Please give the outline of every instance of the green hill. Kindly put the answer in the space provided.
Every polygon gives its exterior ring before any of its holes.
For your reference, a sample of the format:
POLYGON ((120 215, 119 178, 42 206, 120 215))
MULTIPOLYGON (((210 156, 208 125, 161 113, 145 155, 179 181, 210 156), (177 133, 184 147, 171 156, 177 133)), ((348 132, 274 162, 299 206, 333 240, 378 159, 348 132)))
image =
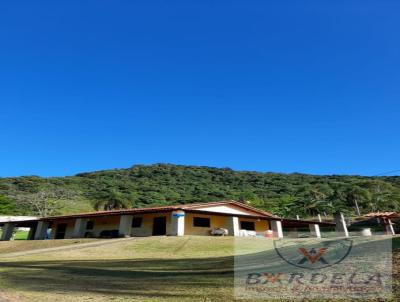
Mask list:
POLYGON ((299 214, 303 216, 310 216, 319 213, 328 215, 339 210, 354 214, 356 203, 362 213, 380 210, 400 210, 400 177, 373 177, 338 175, 324 176, 293 173, 294 174, 266 173, 243 171, 237 171, 227 168, 218 168, 164 164, 154 165, 136 165, 131 168, 81 173, 74 176, 45 178, 36 176, 28 176, 9 178, 0 178, 0 214, 26 214, 45 215, 117 208, 138 207, 153 205, 162 205, 231 199, 248 202, 252 205, 269 211, 279 215, 292 216, 299 214))

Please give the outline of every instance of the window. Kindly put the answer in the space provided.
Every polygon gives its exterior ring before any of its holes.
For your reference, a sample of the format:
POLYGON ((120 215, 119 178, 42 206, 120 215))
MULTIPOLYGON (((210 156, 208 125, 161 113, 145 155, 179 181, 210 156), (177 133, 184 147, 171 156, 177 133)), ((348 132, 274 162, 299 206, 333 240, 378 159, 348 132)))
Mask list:
POLYGON ((254 222, 246 221, 241 221, 240 223, 241 229, 253 231, 255 231, 255 224, 254 222))
POLYGON ((198 217, 194 217, 193 220, 193 226, 196 227, 210 227, 210 219, 208 218, 198 217))
POLYGON ((142 223, 142 217, 134 217, 132 220, 132 228, 140 228, 142 223))
POLYGON ((92 230, 94 227, 94 221, 87 221, 86 225, 86 229, 88 230, 92 230))

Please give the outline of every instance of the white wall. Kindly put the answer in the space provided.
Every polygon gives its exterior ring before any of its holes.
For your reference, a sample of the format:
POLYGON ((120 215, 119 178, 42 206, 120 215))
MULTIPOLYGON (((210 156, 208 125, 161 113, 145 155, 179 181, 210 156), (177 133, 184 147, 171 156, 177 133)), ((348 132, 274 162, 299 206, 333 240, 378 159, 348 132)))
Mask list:
POLYGON ((218 206, 203 207, 195 208, 203 211, 214 212, 229 214, 250 215, 259 214, 249 210, 243 209, 237 206, 233 205, 222 205, 218 206))

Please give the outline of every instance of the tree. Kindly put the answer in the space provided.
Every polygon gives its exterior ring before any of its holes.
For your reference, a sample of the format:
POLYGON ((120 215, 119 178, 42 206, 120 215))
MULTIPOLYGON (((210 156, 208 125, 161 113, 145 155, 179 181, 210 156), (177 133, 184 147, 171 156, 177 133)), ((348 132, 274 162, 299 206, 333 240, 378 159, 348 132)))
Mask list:
POLYGON ((246 190, 242 192, 238 195, 238 201, 240 202, 247 203, 245 202, 255 203, 253 204, 258 203, 260 202, 260 198, 258 198, 258 197, 255 193, 250 190, 246 190))
POLYGON ((119 169, 84 173, 69 177, 44 178, 35 176, 7 178, 0 178, 0 194, 14 201, 18 212, 26 214, 78 212, 91 206, 100 209, 132 207, 132 206, 163 205, 233 199, 248 202, 267 211, 284 216, 306 216, 326 213, 330 214, 337 211, 354 213, 379 210, 383 211, 400 209, 400 177, 371 177, 334 175, 330 176, 319 176, 296 173, 290 174, 247 172, 243 171, 239 172, 228 169, 161 164, 135 166, 128 169, 119 169), (350 192, 357 187, 367 191, 367 195, 350 192))
POLYGON ((335 186, 335 187, 332 193, 328 198, 328 204, 330 205, 331 211, 328 213, 332 214, 340 212, 345 213, 349 213, 349 212, 347 204, 347 198, 345 189, 341 186, 335 186))
POLYGON ((325 184, 312 187, 308 185, 302 187, 299 193, 302 197, 296 202, 297 209, 296 207, 297 212, 296 215, 315 216, 320 213, 329 212, 333 212, 333 206, 331 202, 330 202, 328 198, 333 192, 331 188, 325 184))
POLYGON ((128 199, 121 193, 117 191, 113 190, 112 190, 108 192, 102 192, 96 196, 96 198, 94 202, 94 206, 96 210, 111 210, 115 209, 128 208, 130 203, 128 199))
POLYGON ((15 201, 7 197, 0 195, 0 214, 5 215, 16 215, 18 211, 15 201))
POLYGON ((60 201, 65 197, 64 193, 65 193, 63 189, 57 189, 53 190, 49 189, 43 189, 35 193, 27 194, 23 194, 15 196, 17 201, 21 204, 25 206, 30 208, 33 214, 38 215, 43 217, 56 214, 60 210, 62 206, 60 201))
POLYGON ((387 205, 390 204, 390 199, 394 196, 393 192, 394 192, 393 187, 392 185, 382 181, 378 180, 375 180, 365 185, 369 189, 370 195, 370 204, 372 211, 383 210, 393 210, 387 205))
POLYGON ((299 198, 292 196, 286 195, 281 197, 270 199, 264 202, 263 206, 258 206, 260 207, 267 211, 283 217, 295 217, 295 215, 299 213, 298 202, 299 198))
POLYGON ((346 192, 346 196, 347 204, 350 206, 354 206, 355 210, 355 213, 359 216, 361 216, 360 206, 363 207, 367 204, 371 197, 370 193, 366 190, 357 186, 354 186, 349 188, 346 192))

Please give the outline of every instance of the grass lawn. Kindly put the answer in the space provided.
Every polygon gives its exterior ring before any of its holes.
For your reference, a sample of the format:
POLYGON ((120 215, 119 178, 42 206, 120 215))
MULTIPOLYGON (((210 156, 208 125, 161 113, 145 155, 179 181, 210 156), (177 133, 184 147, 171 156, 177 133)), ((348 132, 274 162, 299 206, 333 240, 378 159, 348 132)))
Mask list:
MULTIPOLYGON (((14 232, 13 237, 14 240, 26 240, 28 236, 29 231, 22 230, 20 229, 16 229, 18 230, 14 232)), ((0 230, 0 237, 2 232, 0 230)))
MULTIPOLYGON (((153 301, 233 301, 233 256, 234 250, 232 237, 218 237, 186 236, 182 238, 174 237, 160 237, 134 238, 123 240, 90 240, 61 240, 0 242, 0 301, 153 301), (44 251, 45 247, 61 247, 56 251, 44 251), (9 253, 18 251, 23 252, 16 257, 9 253), (89 245, 98 241, 99 245, 89 245), (27 254, 23 255, 24 250, 27 254)), ((400 279, 398 271, 400 244, 400 236, 394 240, 395 255, 394 260, 396 264, 394 278, 400 279)))
POLYGON ((14 235, 14 240, 26 240, 28 236, 29 232, 30 231, 18 230, 17 230, 14 235))

